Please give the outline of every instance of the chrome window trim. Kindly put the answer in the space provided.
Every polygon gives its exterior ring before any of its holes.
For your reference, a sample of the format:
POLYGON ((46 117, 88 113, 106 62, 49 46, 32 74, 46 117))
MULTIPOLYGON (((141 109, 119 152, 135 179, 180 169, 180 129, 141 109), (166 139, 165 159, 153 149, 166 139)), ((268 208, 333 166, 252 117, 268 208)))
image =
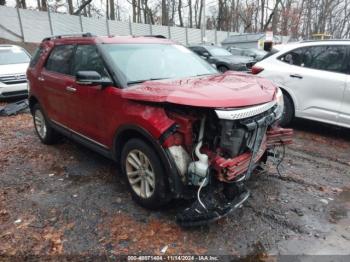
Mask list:
POLYGON ((242 119, 254 116, 262 113, 270 109, 274 106, 276 105, 276 101, 274 99, 273 101, 255 106, 233 109, 219 109, 215 110, 216 113, 219 119, 231 120, 235 120, 242 119))

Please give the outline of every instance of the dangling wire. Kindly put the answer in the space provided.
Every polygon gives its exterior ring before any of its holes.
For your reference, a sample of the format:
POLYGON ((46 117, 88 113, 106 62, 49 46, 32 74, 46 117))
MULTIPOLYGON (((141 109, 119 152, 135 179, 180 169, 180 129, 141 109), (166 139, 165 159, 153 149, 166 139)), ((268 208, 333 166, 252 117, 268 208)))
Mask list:
POLYGON ((200 196, 201 189, 202 189, 207 179, 207 177, 205 177, 202 182, 197 192, 197 198, 202 207, 206 210, 207 210, 207 209, 203 202, 201 201, 200 196))
POLYGON ((281 178, 282 175, 279 169, 279 167, 283 161, 285 156, 285 146, 286 145, 282 144, 283 151, 281 152, 283 152, 281 157, 278 163, 277 162, 276 169, 278 174, 281 178))

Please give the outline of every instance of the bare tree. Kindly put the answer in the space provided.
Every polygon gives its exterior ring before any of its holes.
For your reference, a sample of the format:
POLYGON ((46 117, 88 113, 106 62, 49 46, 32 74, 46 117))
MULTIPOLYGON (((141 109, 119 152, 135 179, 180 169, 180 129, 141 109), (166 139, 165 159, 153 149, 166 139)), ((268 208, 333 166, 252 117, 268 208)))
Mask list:
POLYGON ((67 0, 68 4, 68 10, 69 14, 73 14, 74 10, 73 4, 72 0, 67 0))

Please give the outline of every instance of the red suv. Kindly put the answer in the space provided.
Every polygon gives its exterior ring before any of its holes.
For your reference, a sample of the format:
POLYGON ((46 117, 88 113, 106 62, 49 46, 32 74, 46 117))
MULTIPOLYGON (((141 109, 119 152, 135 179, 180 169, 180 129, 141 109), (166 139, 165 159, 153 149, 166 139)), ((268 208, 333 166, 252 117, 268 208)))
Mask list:
POLYGON ((44 39, 33 57, 27 72, 30 94, 29 101, 37 135, 44 144, 53 144, 61 134, 73 139, 117 162, 128 182, 134 200, 144 207, 157 208, 176 198, 194 199, 193 203, 177 215, 177 221, 183 225, 198 225, 220 218, 242 204, 249 197, 249 192, 244 185, 254 169, 267 160, 270 151, 276 146, 291 143, 292 130, 279 128, 277 123, 283 111, 283 97, 281 91, 267 80, 243 73, 232 72, 220 73, 208 63, 187 48, 172 41, 156 37, 94 37, 90 33, 77 36, 57 36, 44 39))

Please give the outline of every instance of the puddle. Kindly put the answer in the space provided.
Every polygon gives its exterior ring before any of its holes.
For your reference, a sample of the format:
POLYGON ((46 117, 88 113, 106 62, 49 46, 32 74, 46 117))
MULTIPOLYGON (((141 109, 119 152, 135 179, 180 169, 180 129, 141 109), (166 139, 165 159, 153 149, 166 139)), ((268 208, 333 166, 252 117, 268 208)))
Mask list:
POLYGON ((350 216, 350 188, 344 188, 342 192, 339 195, 334 201, 333 206, 329 212, 330 218, 329 222, 333 223, 336 223, 343 219, 349 218, 350 216))

